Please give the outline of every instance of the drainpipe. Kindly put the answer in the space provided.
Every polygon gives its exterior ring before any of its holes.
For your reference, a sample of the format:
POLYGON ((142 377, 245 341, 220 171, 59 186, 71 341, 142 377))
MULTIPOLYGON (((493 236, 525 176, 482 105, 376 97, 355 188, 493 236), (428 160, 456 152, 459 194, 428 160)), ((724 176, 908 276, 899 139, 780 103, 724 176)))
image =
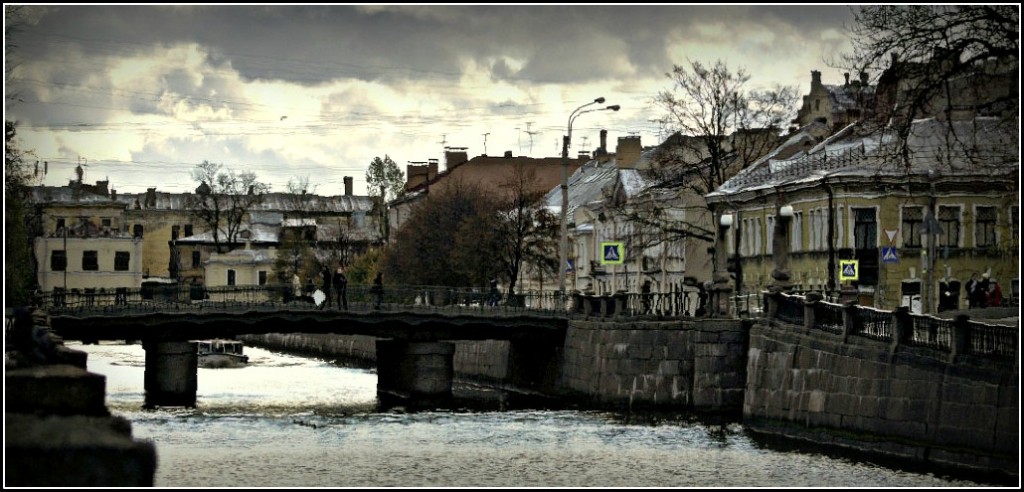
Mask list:
POLYGON ((828 254, 828 263, 827 267, 828 275, 827 287, 829 296, 835 295, 836 287, 836 271, 835 228, 835 218, 834 193, 832 188, 828 181, 828 177, 823 177, 823 182, 828 198, 828 221, 827 232, 828 254))

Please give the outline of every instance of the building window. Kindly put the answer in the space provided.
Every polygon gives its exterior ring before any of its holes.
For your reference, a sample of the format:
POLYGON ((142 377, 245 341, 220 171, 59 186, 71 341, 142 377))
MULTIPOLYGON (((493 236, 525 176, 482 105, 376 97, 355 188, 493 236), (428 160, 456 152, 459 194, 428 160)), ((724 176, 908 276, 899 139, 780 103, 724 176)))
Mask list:
POLYGON ((193 227, 191 224, 187 224, 185 225, 184 226, 184 237, 189 237, 193 235, 193 227))
POLYGON ((55 250, 51 252, 51 271, 65 271, 67 266, 67 256, 65 250, 55 250))
POLYGON ((852 212, 854 216, 854 248, 860 250, 873 249, 877 248, 877 231, 876 212, 874 208, 853 208, 852 212))
POLYGON ((139 224, 135 224, 133 228, 133 237, 136 238, 143 238, 143 229, 144 231, 143 225, 139 224))
POLYGON ((101 225, 104 229, 108 229, 112 226, 112 222, 110 218, 102 218, 101 221, 101 225))
POLYGON ((82 258, 82 269, 86 271, 94 271, 98 270, 98 251, 84 251, 82 258))
POLYGON ((56 221, 56 225, 55 232, 59 234, 63 232, 66 226, 66 223, 64 218, 57 218, 56 221))
POLYGON ((130 252, 122 251, 115 252, 114 271, 129 271, 130 256, 130 252))
POLYGON ((180 225, 172 225, 171 234, 171 240, 177 240, 179 236, 180 229, 180 225))
POLYGON ((201 265, 201 255, 200 251, 193 251, 192 254, 192 268, 199 268, 201 265))
POLYGON ((923 207, 919 206, 907 206, 902 208, 902 243, 904 248, 918 248, 922 247, 921 236, 923 232, 924 216, 923 207))
POLYGON ((997 216, 996 207, 976 207, 975 234, 975 246, 979 248, 994 248, 996 245, 996 230, 997 216))
POLYGON ((937 246, 944 247, 958 247, 960 243, 960 223, 959 219, 960 211, 960 206, 939 206, 938 223, 940 228, 937 246))
POLYGON ((803 238, 803 211, 795 212, 792 218, 792 225, 791 248, 791 252, 797 252, 802 250, 803 238))
POLYGON ((263 270, 262 270, 258 272, 258 285, 262 286, 267 284, 267 271, 263 270))
POLYGON ((236 274, 235 270, 233 270, 229 269, 228 271, 227 269, 227 285, 232 286, 236 285, 236 274))

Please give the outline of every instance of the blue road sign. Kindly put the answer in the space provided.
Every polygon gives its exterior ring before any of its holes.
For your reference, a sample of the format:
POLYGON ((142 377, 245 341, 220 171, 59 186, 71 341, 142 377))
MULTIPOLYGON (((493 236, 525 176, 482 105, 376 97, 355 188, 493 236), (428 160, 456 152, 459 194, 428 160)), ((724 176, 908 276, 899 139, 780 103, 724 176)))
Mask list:
POLYGON ((858 280, 858 260, 840 260, 840 281, 854 280, 858 280))
POLYGON ((890 246, 888 247, 882 247, 882 263, 898 263, 898 258, 895 246, 890 246))
POLYGON ((601 260, 601 264, 622 264, 624 261, 624 244, 621 242, 601 242, 602 253, 601 260))

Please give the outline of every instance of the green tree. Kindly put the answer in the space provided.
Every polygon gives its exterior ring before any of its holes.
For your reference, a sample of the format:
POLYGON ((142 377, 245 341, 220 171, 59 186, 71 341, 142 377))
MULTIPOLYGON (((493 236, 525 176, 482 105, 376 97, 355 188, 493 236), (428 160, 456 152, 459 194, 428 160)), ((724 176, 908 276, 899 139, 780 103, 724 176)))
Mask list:
POLYGON ((454 247, 461 242, 472 244, 474 239, 480 239, 476 232, 464 228, 464 224, 471 219, 480 216, 484 210, 491 210, 483 193, 476 187, 457 180, 450 180, 444 187, 432 188, 431 193, 414 207, 408 220, 398 232, 393 245, 388 246, 384 268, 385 275, 395 283, 454 287, 470 285, 474 282, 474 267, 458 261, 460 257, 486 258, 484 254, 468 255, 455 252, 454 247))
POLYGON ((231 245, 237 243, 237 235, 242 229, 244 219, 251 208, 262 201, 263 195, 269 191, 270 186, 259 181, 254 173, 250 171, 239 173, 223 169, 222 165, 205 161, 194 168, 192 174, 194 180, 200 183, 194 195, 188 195, 187 206, 192 215, 204 223, 212 232, 213 240, 218 252, 223 253, 230 249, 231 245))
POLYGON ((19 149, 16 138, 17 122, 5 121, 5 199, 5 305, 12 306, 29 304, 36 284, 34 255, 32 251, 32 243, 38 224, 38 215, 35 209, 31 187, 38 178, 38 169, 32 170, 24 158, 31 153, 19 149))
POLYGON ((538 206, 545 193, 537 187, 538 179, 534 170, 519 166, 498 186, 506 192, 499 199, 482 200, 478 215, 468 218, 461 224, 453 249, 457 264, 470 285, 484 285, 493 277, 499 278, 506 287, 506 299, 511 299, 521 271, 525 264, 532 264, 549 273, 555 274, 558 262, 558 245, 559 223, 557 218, 547 210, 538 206))
POLYGON ((386 154, 383 159, 375 157, 367 168, 366 177, 368 189, 368 195, 375 198, 377 208, 375 212, 380 216, 379 225, 381 229, 381 237, 387 243, 389 231, 388 216, 386 210, 386 203, 404 194, 405 178, 398 165, 386 154))

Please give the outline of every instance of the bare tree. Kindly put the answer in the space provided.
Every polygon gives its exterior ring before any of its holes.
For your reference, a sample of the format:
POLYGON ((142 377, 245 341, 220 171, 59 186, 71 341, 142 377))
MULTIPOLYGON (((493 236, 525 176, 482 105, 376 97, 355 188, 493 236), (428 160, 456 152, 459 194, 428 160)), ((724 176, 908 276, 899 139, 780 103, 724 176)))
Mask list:
POLYGON ((979 116, 1001 116, 1009 134, 1019 134, 1019 5, 881 5, 853 7, 854 23, 848 28, 853 44, 853 51, 840 57, 838 64, 857 70, 879 73, 875 117, 876 128, 892 131, 901 143, 898 152, 907 166, 912 158, 908 143, 913 122, 917 118, 936 117, 950 123, 949 130, 953 134, 951 121, 979 116))
MULTIPOLYGON (((664 198, 666 190, 677 190, 676 200, 646 199, 627 204, 625 200, 609 200, 609 204, 635 226, 654 242, 671 241, 691 237, 714 242, 714 230, 706 227, 708 208, 702 197, 713 191, 738 172, 766 154, 781 141, 781 134, 792 118, 798 99, 797 88, 777 86, 771 89, 752 89, 748 87, 751 77, 743 68, 732 70, 720 60, 709 66, 691 60, 686 66, 676 65, 671 73, 666 74, 673 82, 672 88, 661 92, 655 98, 655 103, 666 112, 659 122, 676 132, 653 152, 651 169, 645 173, 659 192, 654 193, 664 198)), ((645 248, 651 244, 637 245, 645 248)))
POLYGON ((194 181, 201 182, 194 195, 189 195, 187 205, 192 215, 206 224, 211 231, 213 240, 218 252, 223 253, 233 244, 237 242, 237 234, 241 231, 244 219, 251 208, 262 200, 263 195, 269 191, 269 185, 258 181, 255 173, 250 171, 239 173, 223 169, 222 165, 205 161, 195 167, 192 173, 194 181), (222 231, 225 236, 222 242, 221 237, 222 231))

